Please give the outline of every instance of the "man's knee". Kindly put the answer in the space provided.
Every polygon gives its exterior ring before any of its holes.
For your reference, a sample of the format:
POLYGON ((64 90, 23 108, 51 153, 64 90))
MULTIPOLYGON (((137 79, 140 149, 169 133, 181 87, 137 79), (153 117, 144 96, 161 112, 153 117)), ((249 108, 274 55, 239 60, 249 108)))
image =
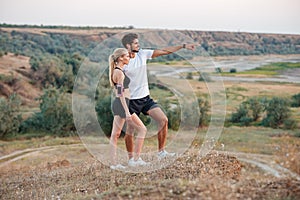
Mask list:
POLYGON ((133 126, 129 126, 128 124, 126 131, 126 136, 127 134, 132 135, 134 131, 134 127, 133 126))
POLYGON ((130 134, 126 133, 124 139, 126 140, 130 139, 129 140, 133 139, 133 134, 130 134))
POLYGON ((147 128, 144 126, 140 128, 142 129, 139 130, 139 137, 145 138, 147 132, 147 128))
POLYGON ((161 120, 161 126, 167 126, 168 124, 168 120, 167 116, 164 116, 161 120))

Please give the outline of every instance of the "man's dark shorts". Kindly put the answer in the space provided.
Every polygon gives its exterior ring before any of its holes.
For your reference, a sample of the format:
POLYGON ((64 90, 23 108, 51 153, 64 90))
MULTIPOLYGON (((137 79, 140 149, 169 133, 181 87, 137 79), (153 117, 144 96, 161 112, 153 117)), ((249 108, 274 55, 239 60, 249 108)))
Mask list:
POLYGON ((140 99, 130 99, 129 104, 129 110, 131 114, 135 113, 139 116, 141 112, 145 115, 148 115, 148 111, 156 107, 159 107, 159 105, 151 99, 149 95, 145 97, 140 99))

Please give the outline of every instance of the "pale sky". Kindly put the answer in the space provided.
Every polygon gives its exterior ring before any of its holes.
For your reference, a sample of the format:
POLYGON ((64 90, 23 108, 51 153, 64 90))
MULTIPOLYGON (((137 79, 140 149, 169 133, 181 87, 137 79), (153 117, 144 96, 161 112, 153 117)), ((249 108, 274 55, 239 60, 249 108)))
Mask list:
POLYGON ((48 25, 91 26, 106 26, 111 27, 132 25, 136 28, 148 28, 214 31, 222 31, 266 33, 277 33, 300 34, 300 0, 199 0, 154 0, 150 1, 144 0, 86 0, 82 1, 74 0, 0 0, 0 23, 15 24, 48 25))

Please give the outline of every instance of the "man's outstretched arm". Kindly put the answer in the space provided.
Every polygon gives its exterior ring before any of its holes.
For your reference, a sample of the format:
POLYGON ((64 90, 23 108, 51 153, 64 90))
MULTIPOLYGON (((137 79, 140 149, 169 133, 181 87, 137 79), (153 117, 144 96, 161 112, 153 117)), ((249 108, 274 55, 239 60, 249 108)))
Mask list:
POLYGON ((174 46, 166 47, 162 49, 158 49, 154 50, 153 55, 152 53, 152 58, 159 57, 157 56, 167 55, 175 52, 183 48, 190 50, 195 50, 196 45, 194 44, 185 44, 178 46, 174 46))

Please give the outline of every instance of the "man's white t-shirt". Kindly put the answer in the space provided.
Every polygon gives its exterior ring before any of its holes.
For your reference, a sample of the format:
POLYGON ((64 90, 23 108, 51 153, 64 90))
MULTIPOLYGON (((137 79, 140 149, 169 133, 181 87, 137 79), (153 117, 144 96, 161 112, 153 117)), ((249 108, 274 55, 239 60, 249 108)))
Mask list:
POLYGON ((130 79, 129 89, 130 93, 130 99, 139 99, 145 97, 150 94, 148 85, 147 68, 147 59, 151 59, 154 50, 146 50, 140 49, 138 53, 136 53, 135 58, 130 59, 129 64, 125 66, 124 70, 126 74, 130 79))

